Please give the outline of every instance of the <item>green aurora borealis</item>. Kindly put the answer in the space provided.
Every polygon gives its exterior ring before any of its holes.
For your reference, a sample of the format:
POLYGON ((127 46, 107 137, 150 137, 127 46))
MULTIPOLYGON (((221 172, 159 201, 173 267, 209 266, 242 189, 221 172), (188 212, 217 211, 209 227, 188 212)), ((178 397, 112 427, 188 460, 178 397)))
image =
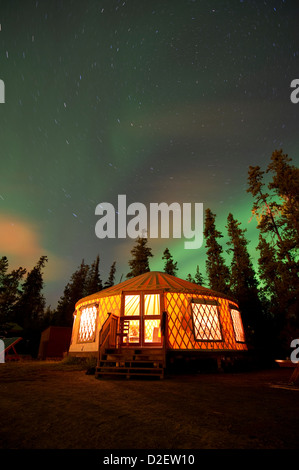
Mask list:
MULTIPOLYGON (((127 272, 133 240, 99 240, 95 235, 95 206, 101 202, 110 202, 116 207, 118 194, 125 194, 129 203, 140 202, 147 205, 151 202, 201 202, 216 213, 217 228, 225 235, 226 217, 230 211, 246 228, 253 260, 257 259, 257 233, 254 220, 250 224, 252 199, 246 192, 248 166, 259 165, 265 170, 273 151, 281 148, 298 164, 298 128, 299 106, 290 102, 290 82, 299 76, 298 2, 294 1, 250 1, 116 0, 4 1, 0 2, 0 78, 5 82, 5 104, 0 105, 0 136, 1 148, 0 171, 0 255, 8 257, 11 269, 20 265, 31 269, 42 254, 50 257, 44 273, 46 301, 54 307, 71 275, 83 259, 90 264, 99 253, 101 260, 101 278, 106 281, 113 260, 117 263, 116 282, 127 272)), ((205 246, 196 251, 183 249, 183 240, 150 240, 154 256, 150 265, 153 270, 163 270, 162 252, 167 246, 178 263, 180 277, 195 273, 197 263, 204 272, 205 246)))

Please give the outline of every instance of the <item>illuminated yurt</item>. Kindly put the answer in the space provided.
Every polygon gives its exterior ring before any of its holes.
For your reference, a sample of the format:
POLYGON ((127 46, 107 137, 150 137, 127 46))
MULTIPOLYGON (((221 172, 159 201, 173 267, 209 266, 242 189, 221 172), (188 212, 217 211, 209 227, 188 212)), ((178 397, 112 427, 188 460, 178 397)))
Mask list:
POLYGON ((219 354, 222 358, 225 354, 247 351, 241 315, 237 302, 228 296, 190 282, 162 272, 148 272, 79 300, 75 306, 74 319, 69 355, 78 356, 96 356, 103 366, 121 365, 127 362, 131 368, 136 365, 135 360, 155 355, 156 359, 160 357, 163 363, 161 369, 165 367, 167 354, 174 355, 188 353, 197 354, 202 353, 219 354))

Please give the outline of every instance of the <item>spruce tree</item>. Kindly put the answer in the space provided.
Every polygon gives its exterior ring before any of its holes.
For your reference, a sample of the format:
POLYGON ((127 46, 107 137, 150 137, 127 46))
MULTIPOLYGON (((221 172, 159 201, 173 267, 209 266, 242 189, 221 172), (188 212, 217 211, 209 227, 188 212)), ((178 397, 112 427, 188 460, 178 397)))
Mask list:
POLYGON ((149 258, 153 256, 152 251, 147 245, 147 238, 138 237, 134 246, 132 250, 131 249, 132 258, 129 262, 130 270, 126 277, 129 278, 134 277, 139 275, 150 271, 149 262, 149 258))
POLYGON ((0 336, 6 334, 9 328, 9 323, 17 322, 16 313, 16 307, 20 299, 21 293, 21 281, 27 270, 21 267, 20 267, 8 273, 8 260, 6 256, 5 256, 0 259, 0 336))
MULTIPOLYGON (((267 175, 272 177, 267 186, 268 192, 265 188, 264 178, 265 172, 261 170, 259 166, 249 167, 247 192, 251 193, 255 199, 252 210, 258 221, 257 227, 260 232, 260 240, 258 248, 260 252, 259 267, 259 273, 264 285, 263 290, 268 301, 269 314, 275 317, 275 323, 281 325, 281 335, 293 331, 299 328, 299 282, 298 273, 299 269, 298 256, 299 245, 298 241, 299 187, 299 170, 291 164, 291 159, 280 150, 275 150, 272 154, 271 160, 266 171, 267 175)), ((289 333, 289 339, 286 339, 286 343, 291 340, 293 334, 289 333)))
POLYGON ((173 258, 168 248, 166 248, 163 253, 162 259, 166 260, 165 261, 164 270, 165 273, 175 276, 178 269, 177 264, 177 262, 175 262, 174 263, 173 258))
POLYGON ((0 259, 0 293, 2 292, 3 288, 3 282, 5 278, 6 274, 8 270, 9 262, 8 264, 8 259, 6 256, 2 256, 0 259))
POLYGON ((276 247, 277 255, 282 261, 286 261, 294 272, 298 267, 294 266, 294 260, 297 254, 299 246, 299 183, 299 169, 289 164, 291 160, 281 150, 273 152, 270 163, 267 169, 267 173, 272 175, 272 180, 268 184, 268 190, 273 191, 269 193, 265 189, 265 184, 263 181, 265 172, 258 166, 253 167, 249 166, 247 192, 251 193, 254 198, 252 213, 257 217, 258 223, 257 227, 264 236, 270 235, 276 247))
POLYGON ((279 314, 279 311, 283 311, 284 297, 287 292, 286 286, 284 286, 284 273, 281 271, 282 265, 277 258, 277 254, 275 249, 260 233, 258 248, 259 252, 258 267, 258 271, 261 284, 261 291, 265 299, 268 299, 271 306, 272 313, 279 314))
MULTIPOLYGON (((265 337, 271 339, 273 343, 272 348, 273 353, 283 357, 288 355, 288 351, 290 344, 291 338, 289 337, 282 341, 283 333, 289 329, 289 324, 293 323, 292 316, 295 315, 296 305, 290 298, 290 288, 287 283, 286 268, 285 264, 280 262, 275 249, 272 244, 267 242, 265 238, 260 233, 258 248, 259 252, 258 267, 258 272, 261 285, 261 292, 265 313, 264 317, 267 322, 268 328, 265 337)), ((296 327, 299 334, 298 324, 292 328, 294 334, 296 334, 296 327)))
POLYGON ((72 326, 73 322, 73 314, 75 307, 76 302, 87 295, 88 295, 86 288, 86 282, 89 271, 89 266, 82 260, 80 267, 73 273, 69 281, 65 287, 63 294, 59 299, 58 304, 55 315, 55 324, 59 326, 72 326))
POLYGON ((195 281, 192 277, 190 273, 189 273, 186 278, 187 281, 190 282, 195 283, 195 281))
POLYGON ((287 154, 283 154, 283 150, 275 150, 272 155, 270 164, 268 166, 267 173, 272 173, 272 180, 268 186, 281 201, 280 205, 276 205, 279 208, 285 232, 289 241, 292 241, 293 246, 289 246, 290 251, 294 247, 297 251, 299 247, 299 168, 298 168, 291 164, 292 160, 287 154))
POLYGON ((232 258, 230 270, 230 287, 232 294, 237 300, 242 313, 243 322, 248 334, 255 333, 255 338, 257 338, 257 331, 262 313, 262 307, 259 296, 258 283, 251 259, 247 248, 248 242, 245 237, 246 229, 241 229, 240 224, 230 212, 227 219, 227 227, 229 238, 227 244, 229 247, 228 252, 232 254, 232 258))
POLYGON ((41 324, 43 318, 45 307, 45 299, 42 291, 44 286, 42 270, 48 260, 47 256, 41 256, 35 267, 28 273, 21 290, 21 296, 16 306, 16 318, 19 325, 23 327, 25 339, 29 340, 30 352, 34 357, 37 353, 39 344, 41 324))
POLYGON ((34 268, 28 273, 26 279, 23 284, 21 290, 21 296, 16 307, 17 313, 17 319, 20 326, 22 326, 26 330, 37 327, 39 320, 43 316, 45 307, 45 299, 42 292, 44 285, 42 270, 48 260, 47 256, 41 256, 34 268))
POLYGON ((104 288, 108 288, 113 286, 115 282, 116 264, 115 260, 111 266, 109 276, 107 280, 104 285, 104 288))
POLYGON ((227 244, 229 247, 228 252, 232 254, 232 259, 230 271, 230 285, 232 293, 238 296, 246 296, 248 292, 257 294, 257 288, 258 284, 252 262, 247 248, 248 242, 245 237, 246 229, 241 229, 238 221, 234 219, 233 215, 230 213, 227 219, 227 229, 229 237, 227 244))
POLYGON ((192 282, 198 285, 203 285, 204 281, 204 279, 202 275, 199 270, 199 265, 197 265, 196 273, 195 274, 194 279, 189 272, 188 276, 187 274, 186 280, 190 282, 192 282))
POLYGON ((99 255, 98 255, 95 260, 90 267, 86 277, 86 285, 85 292, 86 290, 86 295, 88 295, 101 291, 103 288, 102 283, 99 272, 99 268, 100 260, 99 255))
POLYGON ((204 283, 204 278, 203 276, 199 270, 199 265, 197 265, 197 267, 195 275, 195 283, 199 285, 203 285, 204 283))
POLYGON ((223 238, 223 235, 216 229, 215 220, 216 215, 209 209, 206 209, 204 233, 206 241, 207 255, 206 268, 210 289, 224 293, 229 293, 229 281, 230 275, 229 270, 225 263, 223 256, 223 247, 218 243, 218 239, 223 238))

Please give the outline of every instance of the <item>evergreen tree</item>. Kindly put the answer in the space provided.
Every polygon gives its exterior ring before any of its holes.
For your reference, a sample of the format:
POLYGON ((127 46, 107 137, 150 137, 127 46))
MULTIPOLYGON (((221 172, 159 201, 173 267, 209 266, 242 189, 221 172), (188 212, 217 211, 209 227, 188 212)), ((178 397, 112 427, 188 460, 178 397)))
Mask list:
POLYGON ((286 261, 294 272, 299 267, 294 265, 294 259, 297 254, 299 246, 298 240, 299 236, 298 222, 299 208, 299 174, 298 169, 288 163, 291 161, 282 151, 274 151, 271 158, 272 162, 268 166, 267 173, 272 173, 273 178, 268 185, 268 189, 273 190, 271 194, 265 191, 263 180, 265 172, 261 170, 259 166, 249 167, 248 178, 248 191, 255 197, 252 212, 257 218, 258 222, 257 227, 264 236, 270 235, 276 247, 277 255, 282 261, 286 261))
POLYGON ((20 284, 23 277, 27 270, 20 267, 10 273, 7 273, 8 269, 8 260, 5 256, 0 259, 0 336, 5 335, 8 329, 8 324, 16 321, 16 306, 20 298, 21 293, 20 284))
POLYGON ((21 296, 21 281, 27 270, 20 267, 19 268, 6 275, 3 281, 3 288, 0 294, 0 316, 8 322, 15 322, 17 319, 16 308, 21 296))
POLYGON ((204 278, 202 274, 200 273, 199 269, 199 265, 197 265, 197 267, 195 275, 195 283, 199 285, 203 285, 204 283, 204 278))
POLYGON ((195 281, 192 277, 190 273, 189 273, 186 278, 187 281, 190 282, 195 283, 195 281))
POLYGON ((285 343, 290 343, 292 333, 287 340, 287 332, 299 330, 299 305, 298 250, 299 246, 298 239, 299 189, 299 172, 297 168, 290 164, 291 159, 280 150, 272 153, 271 161, 267 169, 267 174, 271 175, 272 179, 267 185, 269 192, 265 191, 263 180, 265 174, 258 166, 249 168, 248 179, 248 190, 255 198, 252 210, 253 214, 257 216, 260 235, 259 249, 260 253, 259 266, 259 273, 263 284, 263 291, 268 301, 269 313, 274 317, 276 325, 280 325, 281 333, 286 335, 285 343))
POLYGON ((230 288, 233 295, 237 300, 240 308, 242 312, 242 316, 244 325, 247 330, 247 339, 253 331, 256 340, 258 334, 257 330, 261 321, 262 307, 259 296, 258 283, 251 259, 247 248, 248 242, 245 237, 246 229, 241 229, 238 221, 234 219, 233 215, 230 213, 227 219, 227 227, 229 238, 227 245, 231 248, 227 251, 232 254, 230 282, 230 288))
POLYGON ((69 281, 64 290, 64 292, 60 299, 59 299, 54 321, 56 325, 61 326, 72 326, 73 322, 73 314, 75 307, 76 302, 87 295, 86 286, 86 282, 89 271, 89 266, 82 260, 80 267, 73 273, 69 281))
POLYGON ((21 290, 21 296, 16 307, 17 313, 17 323, 26 330, 34 329, 38 328, 38 324, 44 313, 45 305, 45 299, 42 291, 44 286, 42 269, 44 268, 47 261, 48 261, 47 256, 41 256, 35 267, 28 273, 26 279, 23 284, 21 290))
POLYGON ((210 288, 223 293, 229 293, 229 281, 230 275, 228 267, 226 265, 222 254, 223 250, 217 239, 223 238, 223 236, 216 228, 215 223, 215 216, 210 209, 206 209, 205 225, 204 230, 204 235, 206 239, 207 254, 206 267, 210 288))
POLYGON ((175 276, 178 269, 177 266, 177 262, 175 262, 174 263, 173 258, 168 248, 167 247, 164 251, 162 258, 163 259, 165 260, 164 271, 166 273, 175 276))
POLYGON ((272 155, 270 164, 268 166, 267 172, 272 174, 272 180, 268 186, 281 201, 281 204, 277 206, 280 211, 280 213, 286 237, 292 243, 286 248, 290 250, 294 249, 298 250, 299 246, 299 169, 289 163, 293 160, 286 154, 283 154, 283 150, 275 150, 272 155))
POLYGON ((96 259, 92 264, 90 267, 86 277, 86 295, 88 295, 101 291, 103 288, 102 283, 99 272, 99 267, 100 261, 99 254, 96 259))
POLYGON ((194 279, 189 272, 188 276, 187 274, 186 280, 190 282, 192 282, 198 285, 203 285, 204 281, 203 277, 199 270, 199 266, 197 265, 196 273, 195 274, 194 279))
POLYGON ((115 260, 111 266, 109 276, 107 280, 104 285, 104 288, 108 288, 113 286, 115 282, 116 264, 115 260))
POLYGON ((228 225, 226 226, 230 240, 226 243, 230 247, 228 252, 232 254, 230 281, 231 292, 239 296, 243 296, 243 293, 248 292, 253 292, 257 293, 257 288, 258 284, 255 276, 255 272, 247 248, 248 242, 245 237, 246 229, 241 229, 238 221, 234 219, 233 215, 230 213, 227 219, 228 225))
POLYGON ((4 281, 8 268, 8 264, 9 266, 8 260, 6 256, 2 256, 4 257, 0 258, 0 293, 2 292, 3 286, 3 279, 4 281))
POLYGON ((40 335, 40 325, 43 318, 45 306, 45 299, 42 291, 44 286, 42 270, 48 260, 46 256, 41 256, 35 267, 28 273, 21 290, 21 296, 16 306, 16 318, 19 325, 23 327, 25 338, 29 341, 30 349, 30 353, 34 356, 37 354, 38 350, 40 335))
POLYGON ((147 238, 138 237, 136 241, 135 245, 131 251, 133 258, 129 261, 130 271, 126 277, 129 278, 134 277, 139 275, 150 271, 149 262, 149 258, 153 256, 152 251, 147 245, 147 238))
POLYGON ((258 264, 259 268, 258 270, 261 283, 261 291, 266 299, 267 298, 271 301, 272 305, 277 304, 284 290, 283 283, 282 275, 280 271, 281 264, 279 262, 277 258, 277 254, 275 248, 271 244, 267 242, 265 238, 260 234, 259 237, 259 242, 258 246, 259 254, 258 264))

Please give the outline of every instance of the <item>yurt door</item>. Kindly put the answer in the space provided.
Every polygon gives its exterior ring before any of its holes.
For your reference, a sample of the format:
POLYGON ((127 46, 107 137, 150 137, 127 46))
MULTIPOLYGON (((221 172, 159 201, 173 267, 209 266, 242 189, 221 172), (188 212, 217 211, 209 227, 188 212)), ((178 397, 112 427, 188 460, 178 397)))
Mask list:
POLYGON ((124 295, 124 312, 121 321, 128 320, 129 322, 129 332, 128 337, 123 339, 123 345, 154 346, 160 347, 162 343, 161 338, 161 329, 160 331, 161 319, 160 294, 133 294, 133 295, 124 295))

